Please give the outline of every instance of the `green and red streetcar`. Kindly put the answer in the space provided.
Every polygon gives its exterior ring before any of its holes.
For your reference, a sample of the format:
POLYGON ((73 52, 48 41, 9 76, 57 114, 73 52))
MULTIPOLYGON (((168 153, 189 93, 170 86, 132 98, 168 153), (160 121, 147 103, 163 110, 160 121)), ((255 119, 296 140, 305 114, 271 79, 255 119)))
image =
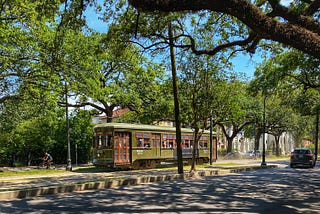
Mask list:
MULTIPOLYGON (((177 161, 176 130, 174 127, 169 127, 150 125, 119 123, 108 123, 104 124, 97 124, 94 128, 93 164, 97 166, 106 166, 112 168, 130 168, 134 169, 153 168, 162 162, 173 162, 177 161)), ((215 137, 210 142, 210 135, 209 131, 205 131, 200 137, 198 149, 196 151, 196 159, 197 163, 209 163, 211 154, 212 161, 216 161, 216 148, 215 137), (209 151, 211 147, 212 152, 209 151)), ((189 164, 191 163, 194 143, 194 134, 192 129, 182 128, 182 149, 183 161, 189 164)))

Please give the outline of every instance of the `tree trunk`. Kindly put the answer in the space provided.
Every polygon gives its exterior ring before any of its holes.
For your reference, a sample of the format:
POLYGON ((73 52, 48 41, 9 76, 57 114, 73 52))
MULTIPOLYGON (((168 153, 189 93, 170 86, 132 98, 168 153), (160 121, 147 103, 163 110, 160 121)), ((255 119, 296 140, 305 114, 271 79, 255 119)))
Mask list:
POLYGON ((258 129, 256 133, 255 140, 255 144, 254 148, 255 152, 257 150, 259 150, 260 142, 260 138, 262 133, 261 129, 258 129))
POLYGON ((15 154, 12 154, 10 164, 11 167, 15 167, 16 166, 15 163, 15 154))
POLYGON ((191 167, 190 172, 192 172, 196 171, 196 166, 195 168, 197 157, 196 155, 198 154, 198 140, 199 128, 196 127, 194 131, 194 142, 192 156, 192 163, 191 167))
POLYGON ((30 166, 31 164, 31 153, 32 152, 28 151, 27 158, 27 164, 25 165, 30 166))
POLYGON ((276 156, 280 156, 280 146, 279 148, 280 141, 279 143, 280 139, 280 136, 276 135, 278 136, 274 136, 275 138, 276 143, 275 141, 276 145, 276 156))
POLYGON ((227 136, 226 135, 227 143, 227 153, 228 153, 232 152, 233 140, 235 138, 227 136))
POLYGON ((169 23, 168 31, 169 31, 170 54, 171 63, 172 75, 173 86, 174 100, 175 117, 176 127, 176 134, 177 152, 178 170, 178 174, 183 174, 183 161, 181 143, 181 128, 180 113, 179 108, 178 91, 178 87, 176 71, 176 64, 174 48, 173 39, 173 35, 171 25, 171 23, 169 23))
POLYGON ((107 108, 106 107, 105 112, 107 118, 106 122, 107 120, 107 123, 111 123, 113 120, 113 108, 111 109, 112 108, 107 108))

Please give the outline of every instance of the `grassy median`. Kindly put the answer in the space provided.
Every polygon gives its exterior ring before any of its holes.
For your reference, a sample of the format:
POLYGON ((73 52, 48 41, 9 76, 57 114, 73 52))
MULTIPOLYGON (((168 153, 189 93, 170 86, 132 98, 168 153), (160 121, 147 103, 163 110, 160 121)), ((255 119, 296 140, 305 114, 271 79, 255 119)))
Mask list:
POLYGON ((0 172, 0 177, 20 176, 29 175, 43 175, 56 173, 60 173, 67 172, 64 170, 51 169, 45 170, 31 169, 29 170, 22 170, 8 171, 0 172))

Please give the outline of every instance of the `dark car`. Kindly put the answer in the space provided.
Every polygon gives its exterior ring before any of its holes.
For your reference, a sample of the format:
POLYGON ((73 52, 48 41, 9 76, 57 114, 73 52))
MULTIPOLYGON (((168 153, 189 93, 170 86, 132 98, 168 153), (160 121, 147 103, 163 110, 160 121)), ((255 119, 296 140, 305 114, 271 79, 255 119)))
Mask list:
POLYGON ((295 166, 309 166, 307 167, 313 168, 315 165, 315 155, 313 154, 311 149, 307 148, 297 148, 292 151, 290 155, 290 166, 291 168, 295 166))

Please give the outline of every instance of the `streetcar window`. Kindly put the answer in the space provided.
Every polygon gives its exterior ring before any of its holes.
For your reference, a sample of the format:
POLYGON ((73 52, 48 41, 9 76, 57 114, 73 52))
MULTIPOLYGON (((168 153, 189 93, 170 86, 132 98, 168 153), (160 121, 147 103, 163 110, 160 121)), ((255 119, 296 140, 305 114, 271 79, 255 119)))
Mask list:
POLYGON ((163 139, 162 148, 175 148, 176 146, 176 135, 174 134, 163 134, 163 139))
POLYGON ((142 147, 143 144, 142 143, 143 139, 141 138, 137 138, 137 147, 142 147))
POLYGON ((165 140, 164 142, 163 140, 162 147, 165 148, 172 148, 176 147, 175 141, 171 140, 165 140))
POLYGON ((150 148, 150 142, 148 138, 148 141, 144 143, 144 147, 146 148, 150 148))
POLYGON ((136 136, 137 147, 144 148, 149 148, 151 147, 150 134, 151 133, 146 133, 138 132, 137 131, 136 136))
POLYGON ((137 147, 146 148, 150 148, 150 139, 146 138, 137 138, 137 147))
POLYGON ((105 147, 109 148, 112 147, 112 136, 111 135, 107 135, 106 137, 105 135, 105 147))
POLYGON ((208 146, 208 145, 207 141, 200 140, 199 143, 199 148, 207 148, 208 146))
POLYGON ((191 146, 191 142, 193 139, 193 135, 182 135, 182 148, 190 148, 191 146))
POLYGON ((95 148, 103 147, 110 148, 112 147, 112 142, 113 140, 112 135, 99 135, 101 136, 96 136, 95 139, 95 148))
POLYGON ((184 140, 182 146, 183 144, 183 148, 190 148, 190 140, 184 140))
POLYGON ((208 136, 201 136, 200 140, 199 141, 199 148, 206 148, 204 149, 208 148, 208 140, 209 140, 208 136))
POLYGON ((162 147, 165 148, 169 148, 169 142, 166 140, 165 139, 162 143, 162 147))
POLYGON ((99 148, 102 144, 102 136, 98 136, 98 144, 97 144, 99 148))
POLYGON ((175 142, 171 141, 168 143, 169 147, 169 148, 173 148, 174 147, 174 143, 175 142))
POLYGON ((143 141, 143 145, 142 143, 143 147, 148 148, 150 148, 150 139, 148 138, 144 138, 143 141))

